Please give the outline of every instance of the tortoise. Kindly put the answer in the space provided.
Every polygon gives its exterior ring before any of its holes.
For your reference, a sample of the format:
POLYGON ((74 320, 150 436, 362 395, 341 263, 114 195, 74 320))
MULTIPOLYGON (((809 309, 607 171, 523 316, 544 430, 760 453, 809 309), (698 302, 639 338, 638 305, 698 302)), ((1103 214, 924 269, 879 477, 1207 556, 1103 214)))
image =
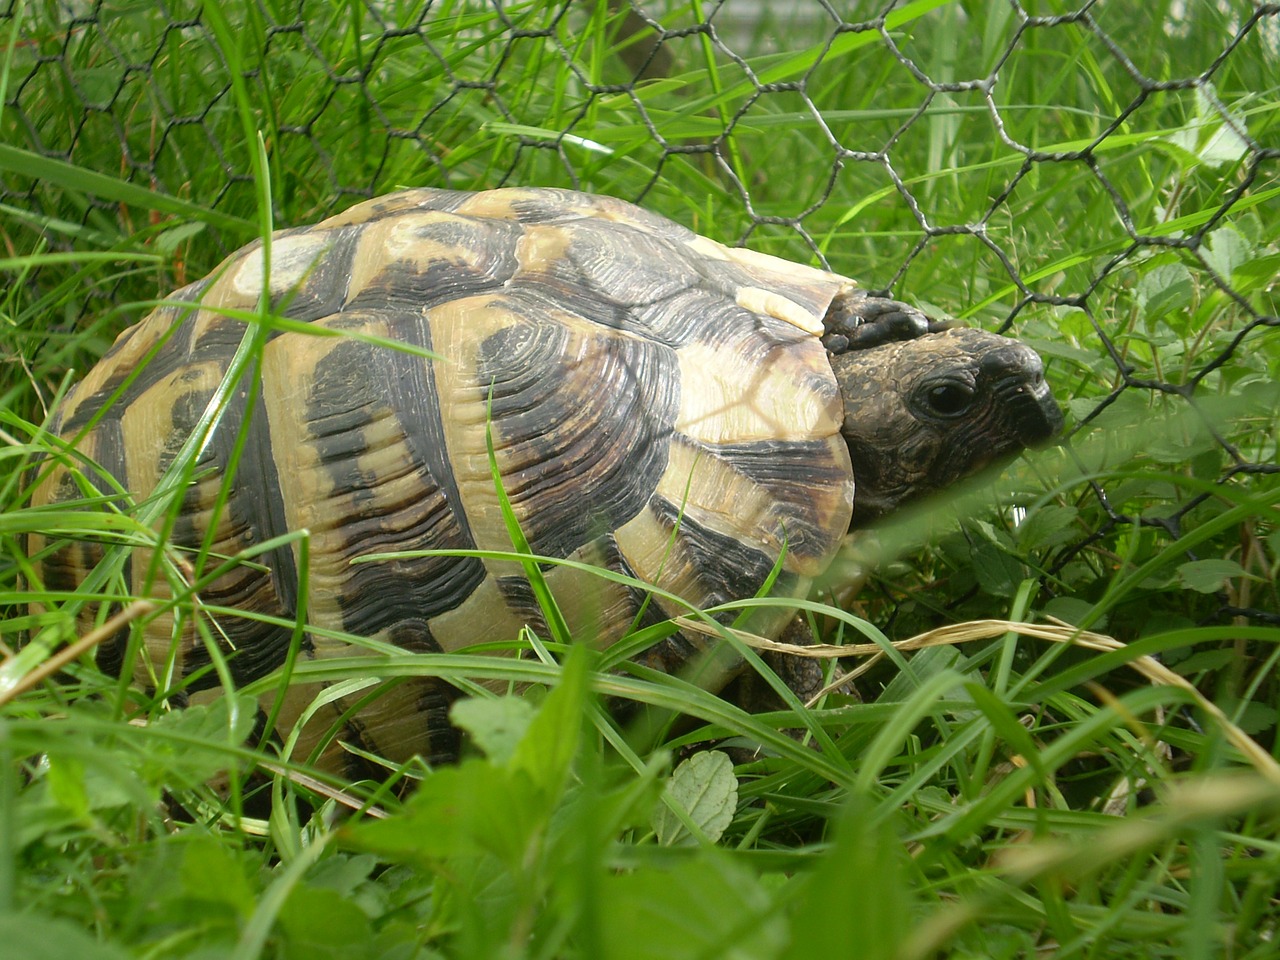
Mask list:
MULTIPOLYGON (((277 321, 264 336, 260 369, 239 381, 186 486, 168 540, 212 569, 220 559, 268 545, 249 562, 231 565, 198 591, 203 604, 251 613, 211 617, 203 640, 189 618, 158 617, 147 626, 144 662, 127 668, 179 703, 218 684, 206 638, 215 636, 237 685, 263 676, 284 662, 300 597, 298 544, 268 544, 288 531, 309 530, 308 631, 299 656, 318 658, 369 652, 336 632, 381 640, 410 652, 451 651, 484 641, 513 641, 523 626, 546 627, 519 565, 483 557, 428 555, 353 565, 361 555, 392 551, 511 550, 485 436, 490 430, 497 475, 534 554, 579 560, 658 586, 701 608, 754 595, 775 571, 774 592, 796 598, 827 568, 848 531, 1055 434, 1062 422, 1033 349, 974 328, 943 329, 909 305, 869 294, 845 276, 718 243, 621 200, 565 190, 508 188, 475 193, 417 188, 365 202, 316 225, 280 231, 271 239, 268 293, 277 321)), ((265 286, 262 244, 253 242, 124 333, 65 400, 54 428, 142 503, 206 412, 246 333, 244 312, 257 310, 265 286)), ((362 760, 339 742, 391 758, 449 759, 459 746, 445 715, 454 690, 436 679, 401 682, 356 712, 353 698, 335 699, 310 722, 299 744, 322 764, 358 776, 362 760)), ((609 645, 632 627, 683 612, 635 587, 588 575, 569 565, 546 565, 544 576, 578 637, 609 645)), ((72 589, 103 555, 97 543, 50 544, 41 567, 48 588, 72 589)), ((88 483, 110 496, 114 486, 66 458, 52 466, 33 497, 37 504, 81 499, 88 483)), ((678 632, 640 656, 649 666, 677 671, 704 645, 678 632)), ((166 598, 172 586, 137 552, 123 572, 137 594, 166 598)), ((125 670, 126 630, 98 651, 106 670, 125 670)), ((296 719, 316 691, 293 688, 283 719, 296 719)), ((751 629, 776 636, 788 617, 753 619, 751 629)))

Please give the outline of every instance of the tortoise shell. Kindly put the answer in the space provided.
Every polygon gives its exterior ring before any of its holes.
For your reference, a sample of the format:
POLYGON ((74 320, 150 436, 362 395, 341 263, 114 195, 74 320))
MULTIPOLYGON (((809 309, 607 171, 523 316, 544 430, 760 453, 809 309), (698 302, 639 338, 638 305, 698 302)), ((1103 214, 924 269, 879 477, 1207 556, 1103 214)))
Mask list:
MULTIPOLYGON (((485 430, 491 429, 498 474, 534 553, 579 559, 661 587, 700 607, 756 594, 782 556, 779 590, 796 596, 828 565, 850 523, 854 487, 841 396, 820 337, 827 307, 854 283, 842 276, 717 243, 623 201, 562 190, 505 189, 476 193, 420 188, 367 202, 314 226, 282 231, 271 238, 269 295, 277 316, 296 321, 269 330, 256 376, 242 379, 200 456, 169 535, 170 543, 215 562, 292 531, 309 530, 307 659, 367 652, 333 632, 382 639, 409 651, 452 651, 477 642, 513 640, 524 624, 543 627, 531 590, 515 563, 473 557, 433 556, 353 565, 354 558, 384 551, 511 550, 489 461, 485 430)), ((55 428, 142 502, 201 419, 246 335, 245 316, 257 311, 264 285, 263 251, 254 242, 126 332, 66 400, 55 428)), ((198 591, 204 605, 272 617, 225 615, 210 618, 235 681, 242 684, 278 668, 287 654, 299 596, 297 543, 232 566, 198 591)), ((403 683, 352 718, 343 699, 329 705, 302 743, 309 749, 338 717, 337 738, 391 758, 451 756, 455 749, 441 683, 425 680, 403 683)), ((683 612, 617 583, 554 565, 545 576, 578 636, 603 645, 617 640, 644 609, 649 620, 683 612)), ((159 617, 146 628, 150 663, 137 668, 152 686, 191 693, 216 685, 208 648, 191 621, 159 617)), ((102 555, 94 544, 74 543, 53 552, 43 566, 49 587, 72 588, 102 555)), ((36 492, 37 504, 83 497, 70 465, 62 462, 36 492)), ((171 586, 137 553, 125 569, 134 593, 164 598, 171 586)), ((691 643, 678 635, 646 654, 651 665, 673 671, 692 655, 691 643)), ((125 637, 101 651, 105 667, 120 670, 125 637)), ((344 756, 334 741, 323 747, 324 762, 344 756)), ((316 691, 293 694, 295 716, 316 691)), ((89 482, 109 494, 110 484, 90 474, 89 482)))

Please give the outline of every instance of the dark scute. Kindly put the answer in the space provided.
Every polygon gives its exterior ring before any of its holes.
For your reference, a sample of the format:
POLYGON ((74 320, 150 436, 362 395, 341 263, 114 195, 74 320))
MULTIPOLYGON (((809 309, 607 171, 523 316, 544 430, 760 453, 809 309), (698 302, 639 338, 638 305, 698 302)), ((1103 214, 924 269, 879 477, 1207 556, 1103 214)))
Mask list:
MULTIPOLYGON (((193 307, 157 307, 155 313, 169 319, 168 328, 180 327, 182 322, 194 313, 194 308, 217 277, 215 273, 187 285, 171 293, 164 299, 170 302, 190 303, 193 307)), ((123 331, 100 359, 99 363, 107 363, 129 344, 135 336, 140 335, 142 324, 138 324, 123 331)), ((179 328, 176 345, 172 339, 170 349, 180 348, 184 352, 187 348, 182 339, 186 332, 179 328)))
POLYGON ((696 234, 677 223, 612 198, 546 190, 513 205, 524 223, 570 223, 573 235, 566 262, 554 270, 570 286, 585 288, 621 304, 636 306, 665 299, 680 290, 704 289, 723 301, 734 302, 740 288, 759 286, 760 278, 750 269, 732 261, 710 258, 686 247, 696 234), (583 216, 586 209, 600 211, 594 216, 583 216))
MULTIPOLYGON (((159 444, 156 453, 156 472, 162 476, 172 465, 182 447, 196 427, 214 392, 212 388, 195 388, 176 393, 172 398, 170 416, 173 430, 165 436, 156 438, 159 444)), ((212 464, 212 453, 207 447, 197 462, 194 471, 197 475, 212 464)))
MULTIPOLYGON (((461 750, 461 734, 449 721, 448 712, 450 705, 462 695, 445 681, 432 678, 388 682, 379 689, 389 690, 404 682, 412 683, 420 692, 410 716, 403 718, 404 723, 421 728, 426 735, 426 750, 419 754, 422 760, 434 766, 456 763, 461 750)), ((385 766, 363 756, 359 751, 376 756, 405 756, 406 749, 379 723, 366 723, 362 713, 358 712, 347 719, 335 739, 355 749, 340 751, 343 777, 349 781, 384 781, 389 773, 385 766)), ((408 789, 402 781, 401 791, 408 789)), ((376 701, 371 708, 377 709, 376 701)))
POLYGON ((606 221, 584 220, 574 224, 566 259, 554 266, 555 275, 565 278, 570 286, 590 291, 603 298, 619 304, 633 307, 654 303, 701 284, 701 276, 691 261, 696 259, 683 244, 668 241, 606 221))
MULTIPOLYGON (((43 558, 40 569, 44 587, 55 592, 72 592, 104 557, 104 548, 99 544, 86 539, 59 544, 43 558)), ((105 472, 120 481, 125 478, 126 462, 122 432, 119 420, 109 417, 99 423, 94 430, 94 460, 105 472)), ((118 671, 124 659, 130 631, 126 626, 98 645, 94 656, 104 671, 118 671)), ((84 493, 69 472, 62 472, 50 496, 50 506, 82 499, 84 493)), ((96 471, 81 467, 80 471, 92 488, 105 495, 113 494, 114 488, 96 471)), ((132 553, 125 555, 122 566, 122 578, 126 584, 130 582, 132 571, 132 553)), ((115 500, 122 510, 128 507, 123 497, 115 500)), ((51 430, 56 434, 62 430, 62 424, 55 423, 51 430)), ((38 462, 32 469, 32 478, 44 464, 38 462)), ((119 607, 110 603, 107 617, 119 607)))
MULTIPOLYGON (((162 308, 164 314, 170 317, 174 325, 173 332, 163 347, 140 368, 128 365, 117 365, 100 388, 91 395, 79 400, 74 414, 63 422, 60 429, 63 436, 72 436, 107 407, 113 394, 131 377, 136 376, 111 407, 105 417, 117 417, 143 394, 152 387, 189 363, 190 338, 193 327, 189 312, 168 308, 162 308)), ((126 337, 138 336, 143 327, 139 326, 125 333, 112 349, 114 353, 123 346, 126 337)), ((227 355, 228 359, 239 343, 238 338, 227 355)), ((243 324, 236 324, 242 335, 244 330, 243 324)))
POLYGON ((573 206, 574 201, 581 199, 580 195, 573 192, 551 188, 536 190, 536 195, 532 194, 512 203, 511 208, 520 222, 530 224, 555 224, 576 221, 583 218, 583 213, 573 206))
MULTIPOLYGON (((268 424, 263 408, 261 383, 255 383, 254 403, 250 406, 247 391, 234 390, 221 420, 195 469, 196 476, 207 474, 224 481, 240 447, 236 473, 221 511, 218 551, 230 554, 287 533, 284 504, 272 451, 268 424)), ((257 611, 286 619, 295 617, 299 580, 293 552, 290 546, 280 546, 254 557, 252 564, 234 566, 201 589, 201 600, 209 605, 257 611)), ((237 683, 249 683, 284 663, 291 637, 291 629, 242 616, 221 617, 217 623, 227 639, 223 654, 237 683)), ((195 427, 212 391, 196 390, 181 394, 171 412, 174 432, 161 443, 162 467, 195 427)), ((208 531, 197 525, 190 511, 197 507, 198 489, 188 488, 183 511, 172 524, 171 542, 197 552, 203 545, 208 531)), ((209 651, 197 641, 183 662, 184 674, 193 678, 191 690, 218 684, 216 674, 205 669, 210 663, 209 651)), ((221 563, 221 557, 209 556, 205 563, 206 570, 221 563)))
POLYGON ((309 431, 316 439, 316 445, 321 461, 327 468, 338 492, 344 493, 367 487, 370 481, 360 476, 357 459, 368 447, 363 431, 374 422, 377 406, 389 404, 383 376, 379 376, 377 363, 371 345, 352 340, 346 340, 339 343, 317 363, 306 401, 305 419, 309 431))
MULTIPOLYGON (((754 596, 761 588, 773 570, 775 560, 762 551, 742 543, 737 539, 712 530, 694 520, 688 515, 681 516, 677 505, 660 496, 654 496, 649 505, 651 512, 662 525, 671 531, 679 521, 678 545, 696 571, 705 591, 704 597, 688 598, 706 606, 754 596)), ((775 592, 787 593, 796 582, 794 575, 782 571, 776 581, 775 592)))
POLYGON ((361 753, 378 755, 378 745, 367 741, 357 716, 346 721, 336 739, 352 746, 355 750, 342 750, 340 754, 342 763, 342 776, 349 782, 357 782, 367 780, 380 780, 385 777, 387 771, 367 759, 361 753))
POLYGON ((410 653, 441 653, 443 649, 432 633, 426 620, 419 617, 410 617, 391 625, 388 629, 386 637, 388 642, 410 653))
MULTIPOLYGON (((355 565, 340 597, 344 628, 359 635, 374 635, 389 624, 414 616, 430 618, 461 605, 481 583, 486 575, 482 562, 478 558, 433 557, 355 565)), ((397 549, 394 544, 369 545, 358 553, 397 549)), ((429 527, 426 535, 418 534, 414 539, 425 540, 430 532, 429 527)), ((412 546, 398 549, 427 549, 412 546)))
MULTIPOLYGON (((437 391, 421 358, 353 340, 341 342, 317 364, 306 413, 324 467, 333 486, 334 507, 343 516, 343 558, 385 551, 475 548, 451 467, 447 461, 437 391), (365 429, 381 417, 394 417, 418 482, 408 502, 390 499, 380 488, 385 479, 362 469, 357 457, 369 448, 365 429)), ((482 562, 477 558, 425 557, 352 565, 339 599, 345 629, 368 636, 392 625, 417 618, 428 619, 462 604, 486 576, 482 562)), ((412 341, 429 348, 429 335, 424 325, 412 333, 412 341)))
POLYGON ((812 494, 812 490, 830 490, 849 480, 849 474, 833 460, 827 442, 819 440, 767 440, 733 444, 704 444, 679 434, 675 441, 697 449, 703 457, 710 457, 768 491, 775 518, 783 525, 788 553, 801 557, 825 555, 832 548, 833 533, 812 494))
POLYGON ((82 541, 58 544, 43 557, 41 567, 43 586, 50 591, 59 592, 73 592, 85 574, 95 566, 102 558, 102 549, 98 545, 82 541))
MULTIPOLYGON (((124 330, 116 339, 99 361, 100 365, 108 363, 132 342, 133 338, 142 334, 143 324, 141 322, 124 330)), ((182 309, 174 307, 158 307, 156 313, 168 316, 171 328, 177 326, 176 336, 180 341, 185 335, 186 331, 178 325, 186 316, 190 316, 194 311, 190 309, 182 309)), ((183 299, 192 290, 201 295, 209 283, 207 278, 198 283, 190 285, 169 296, 168 300, 183 299)), ((132 367, 123 369, 125 374, 132 372, 132 367)))
POLYGON ((166 299, 172 301, 178 301, 186 303, 196 304, 200 302, 209 286, 213 283, 217 276, 216 272, 186 285, 170 294, 166 299))
MULTIPOLYGON (((745 367, 767 369, 779 352, 787 350, 798 344, 813 339, 808 333, 786 321, 737 308, 741 319, 732 326, 708 330, 705 341, 712 344, 732 343, 745 367)), ((834 395, 836 389, 828 368, 809 370, 805 379, 806 392, 834 395)))
POLYGON ((428 734, 428 751, 422 758, 429 764, 437 766, 456 762, 461 752, 462 742, 461 731, 452 725, 449 716, 450 706, 464 695, 460 691, 442 679, 428 678, 420 682, 421 692, 417 707, 418 715, 428 734))
POLYGON ((585 194, 575 191, 541 187, 535 194, 513 202, 512 207, 521 223, 560 223, 578 221, 593 223, 611 223, 611 228, 621 231, 651 233, 679 241, 692 239, 694 235, 691 230, 673 221, 621 200, 609 196, 585 194))
MULTIPOLYGON (((701 286, 734 303, 742 288, 772 288, 772 282, 758 274, 755 269, 733 261, 695 255, 692 261, 702 278, 701 286)), ((826 296, 821 285, 815 288, 813 284, 796 277, 790 287, 784 287, 775 291, 794 300, 803 308, 823 310, 826 304, 826 296)), ((762 319, 766 319, 803 336, 810 336, 787 322, 760 314, 756 314, 762 319)))
POLYGON ((417 209, 441 212, 452 212, 476 195, 472 192, 439 188, 427 188, 423 187, 406 191, 402 194, 393 194, 388 198, 391 202, 376 200, 366 203, 363 209, 368 212, 362 221, 366 223, 405 213, 405 207, 393 201, 403 196, 411 197, 414 205, 417 209))
POLYGON ((730 334, 739 334, 745 321, 749 322, 754 316, 720 292, 699 287, 688 287, 633 309, 630 320, 632 328, 658 341, 677 347, 693 341, 714 344, 730 334))
MULTIPOLYGON (((218 626, 228 640, 220 648, 234 682, 239 686, 260 678, 279 667, 285 660, 292 637, 292 628, 269 624, 239 616, 218 617, 218 626)), ((191 693, 220 686, 221 681, 212 666, 212 659, 207 647, 197 640, 183 660, 183 677, 186 690, 191 693)), ((219 590, 215 600, 210 592, 202 590, 202 599, 209 603, 236 604, 240 592, 235 590, 219 590)), ((240 604, 248 610, 253 607, 241 599, 240 604)))
MULTIPOLYGON (((252 414, 246 391, 234 391, 216 431, 196 466, 195 474, 223 478, 231 467, 237 446, 241 447, 237 471, 222 509, 219 550, 228 553, 270 540, 287 532, 283 501, 271 451, 271 440, 262 406, 261 386, 256 384, 252 414)), ((284 545, 253 558, 255 563, 267 566, 266 572, 252 565, 235 566, 201 589, 201 598, 206 604, 259 611, 287 619, 295 615, 298 575, 292 550, 284 545)), ((218 619, 227 642, 223 653, 237 682, 245 683, 272 671, 284 661, 292 634, 290 629, 247 618, 231 616, 218 619)), ((213 391, 193 390, 179 395, 172 410, 173 434, 161 440, 160 459, 163 470, 194 428, 213 391)), ((197 526, 189 511, 197 508, 198 489, 189 488, 183 504, 187 508, 174 520, 170 541, 193 552, 202 548, 207 531, 197 526)), ((208 650, 197 641, 183 664, 185 675, 201 674, 193 679, 193 689, 217 685, 216 675, 204 669, 211 663, 208 650)), ((221 563, 220 557, 209 556, 206 569, 221 563)))
MULTIPOLYGON (((112 676, 119 676, 124 668, 124 663, 128 648, 130 629, 126 627, 117 631, 108 638, 99 644, 95 652, 94 660, 100 670, 105 673, 112 676)), ((108 616, 114 615, 117 610, 114 606, 108 610, 108 616)))
MULTIPOLYGON (((79 586, 88 572, 95 568, 103 558, 103 547, 88 540, 58 544, 42 558, 40 570, 44 588, 55 593, 71 593, 79 586)), ((130 629, 126 626, 99 643, 95 650, 95 659, 102 671, 118 675, 127 651, 130 629)), ((121 610, 121 604, 108 602, 104 616, 108 618, 121 610)), ((125 556, 123 576, 127 584, 131 565, 131 557, 125 556)), ((96 605, 91 605, 90 610, 97 610, 96 605)))
MULTIPOLYGON (((115 478, 123 487, 127 468, 124 437, 120 421, 113 417, 107 417, 94 428, 94 460, 105 473, 115 478)), ((98 471, 82 469, 82 472, 92 487, 105 496, 115 494, 115 488, 98 471)))
MULTIPOLYGON (((276 467, 262 392, 261 381, 254 383, 254 404, 250 407, 245 391, 235 391, 210 445, 217 463, 225 469, 230 465, 242 432, 243 443, 234 483, 227 508, 236 526, 243 526, 242 542, 246 548, 265 542, 289 532, 280 480, 276 467)), ((292 546, 282 545, 255 557, 256 563, 268 565, 272 589, 282 616, 289 618, 295 616, 298 592, 298 575, 292 546)))
MULTIPOLYGON (((353 257, 363 229, 358 226, 348 226, 326 231, 325 236, 331 246, 322 251, 296 287, 273 298, 272 309, 283 316, 308 322, 331 315, 339 311, 346 297, 348 283, 351 275, 353 257)), ((273 331, 272 336, 279 335, 280 331, 273 331)))
MULTIPOLYGON (((461 697, 462 693, 446 681, 438 678, 418 678, 411 681, 419 692, 415 720, 422 725, 427 734, 428 750, 423 758, 430 764, 441 764, 456 761, 461 748, 461 733, 450 723, 448 712, 452 703, 461 697)), ((441 647, 432 634, 426 621, 419 618, 411 618, 391 626, 387 635, 389 642, 409 652, 417 653, 441 652, 441 647)), ((381 750, 388 750, 390 745, 379 743, 381 750)))
MULTIPOLYGON (((635 663, 664 673, 675 674, 685 667, 696 654, 700 648, 682 633, 677 631, 631 658, 635 663)), ((633 587, 627 587, 631 602, 628 615, 634 629, 643 629, 665 622, 668 618, 658 603, 646 592, 633 587)), ((598 557, 592 560, 605 568, 635 579, 640 579, 618 550, 615 537, 610 535, 602 540, 598 557)))
POLYGON ((507 607, 539 636, 548 638, 549 632, 541 608, 530 584, 522 575, 496 577, 496 585, 507 607))
POLYGON ((582 545, 617 528, 642 510, 666 467, 673 426, 680 404, 679 366, 674 351, 658 343, 601 331, 568 355, 571 334, 554 317, 542 316, 539 305, 512 303, 528 317, 487 338, 479 351, 477 380, 492 384, 492 422, 504 485, 535 552, 563 558, 582 545))
POLYGON ((507 288, 508 294, 527 304, 538 304, 542 310, 558 310, 587 318, 602 327, 648 336, 651 332, 638 322, 635 312, 629 307, 619 304, 601 293, 572 282, 572 278, 540 273, 530 273, 516 278, 507 288))
POLYGON ((377 313, 420 312, 438 305, 500 289, 515 273, 519 266, 515 250, 523 232, 518 224, 461 218, 419 225, 415 234, 422 240, 435 242, 459 250, 458 258, 439 257, 428 262, 425 267, 409 259, 386 263, 376 279, 349 300, 343 311, 366 310, 377 313), (479 265, 471 264, 462 256, 481 257, 479 265))
POLYGON ((234 355, 247 335, 253 335, 246 322, 224 315, 206 315, 202 319, 202 326, 197 334, 193 324, 190 347, 190 357, 182 356, 183 361, 194 359, 204 362, 218 361, 225 367, 229 366, 234 355))

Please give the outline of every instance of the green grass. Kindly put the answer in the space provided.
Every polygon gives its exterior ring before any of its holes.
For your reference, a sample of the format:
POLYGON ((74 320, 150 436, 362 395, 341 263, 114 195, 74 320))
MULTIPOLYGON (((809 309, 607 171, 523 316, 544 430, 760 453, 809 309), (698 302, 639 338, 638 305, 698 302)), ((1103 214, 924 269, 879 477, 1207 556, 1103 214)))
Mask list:
MULTIPOLYGON (((698 33, 670 38, 666 72, 629 86, 628 50, 642 44, 604 5, 509 4, 505 23, 484 3, 309 4, 243 4, 172 29, 151 3, 109 3, 98 19, 69 25, 51 5, 19 4, 0 20, 0 270, 0 642, 0 937, 18 956, 103 958, 486 957, 1272 957, 1280 915, 1279 783, 1275 772, 1280 544, 1280 340, 1275 333, 1280 249, 1278 15, 1269 13, 1217 66, 1210 86, 1143 90, 1097 32, 1103 30, 1153 82, 1197 77, 1253 12, 1250 3, 1098 4, 1096 31, 1083 22, 1025 28, 1005 3, 907 2, 885 24, 899 51, 939 85, 1000 75, 991 91, 1010 147, 975 89, 928 89, 873 31, 836 32, 821 18, 734 28, 730 3, 711 20, 741 62, 698 33), (400 185, 492 186, 502 182, 580 187, 632 199, 720 240, 831 267, 964 322, 1010 330, 1040 350, 1071 422, 1069 445, 1029 457, 950 502, 905 516, 841 556, 811 613, 827 641, 880 644, 885 654, 854 681, 860 695, 753 717, 701 690, 550 637, 511 638, 526 658, 408 655, 291 665, 293 680, 322 678, 351 692, 406 676, 443 676, 476 695, 458 716, 474 746, 458 768, 389 770, 387 784, 302 781, 303 757, 263 762, 244 697, 280 688, 281 676, 187 711, 96 669, 85 650, 98 638, 76 614, 107 598, 137 624, 158 613, 123 590, 120 567, 129 548, 162 544, 167 501, 53 513, 27 501, 40 457, 72 456, 44 429, 61 393, 159 298, 274 226, 303 224, 400 185), (1050 618, 1106 634, 1125 645, 1109 652, 1009 632, 905 653, 888 645, 949 623, 1050 618), (111 548, 93 578, 73 593, 43 586, 28 544, 33 536, 93 536, 111 548), (604 699, 649 704, 653 729, 619 726, 604 699), (729 764, 696 748, 722 740, 734 750, 729 764), (421 781, 406 801, 394 787, 405 776, 421 781), (807 726, 810 746, 779 732, 807 726), (520 700, 490 689, 528 685, 520 700)), ((200 607, 188 558, 161 548, 153 561, 186 614, 200 607)), ((672 5, 662 20, 676 30, 710 14, 697 4, 672 5)), ((250 371, 271 317, 249 329, 241 360, 250 371)), ((172 495, 193 469, 186 455, 168 473, 172 495)), ((1025 5, 1036 16, 1069 12, 1050 2, 1025 5)))

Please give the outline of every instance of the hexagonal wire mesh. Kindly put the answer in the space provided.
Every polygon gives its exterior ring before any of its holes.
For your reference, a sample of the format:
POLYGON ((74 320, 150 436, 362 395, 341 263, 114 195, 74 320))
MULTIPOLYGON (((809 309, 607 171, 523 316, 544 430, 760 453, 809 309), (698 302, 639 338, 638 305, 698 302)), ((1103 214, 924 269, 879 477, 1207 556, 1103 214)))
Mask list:
MULTIPOLYGON (((153 0, 61 0, 35 5, 12 1, 0 19, 6 50, 0 165, 1 234, 10 252, 34 249, 36 226, 46 242, 69 249, 139 247, 165 253, 159 266, 86 278, 82 318, 195 277, 252 235, 256 195, 246 131, 262 131, 278 224, 306 223, 399 185, 492 186, 511 183, 573 186, 630 198, 716 238, 831 267, 970 323, 1017 330, 1045 353, 1073 412, 1077 487, 1063 490, 1044 545, 1050 589, 1070 594, 1073 563, 1115 563, 1124 529, 1175 541, 1210 522, 1276 470, 1277 207, 1276 82, 1259 84, 1260 66, 1280 56, 1280 5, 1223 0, 1130 4, 872 2, 734 0, 693 2, 410 0, 248 0, 225 8, 223 30, 201 5, 153 0), (1126 459, 1189 476, 1187 485, 1124 470, 1126 459), (236 83, 256 113, 239 112, 236 83)), ((1277 623, 1274 585, 1242 592, 1211 576, 1202 618, 1236 616, 1277 623)), ((1238 563, 1264 548, 1266 526, 1241 532, 1238 563)), ((999 576, 978 571, 976 585, 1000 593, 999 576)), ((1185 544, 1188 562, 1211 556, 1185 544)), ((26 283, 59 283, 42 273, 26 283)))

